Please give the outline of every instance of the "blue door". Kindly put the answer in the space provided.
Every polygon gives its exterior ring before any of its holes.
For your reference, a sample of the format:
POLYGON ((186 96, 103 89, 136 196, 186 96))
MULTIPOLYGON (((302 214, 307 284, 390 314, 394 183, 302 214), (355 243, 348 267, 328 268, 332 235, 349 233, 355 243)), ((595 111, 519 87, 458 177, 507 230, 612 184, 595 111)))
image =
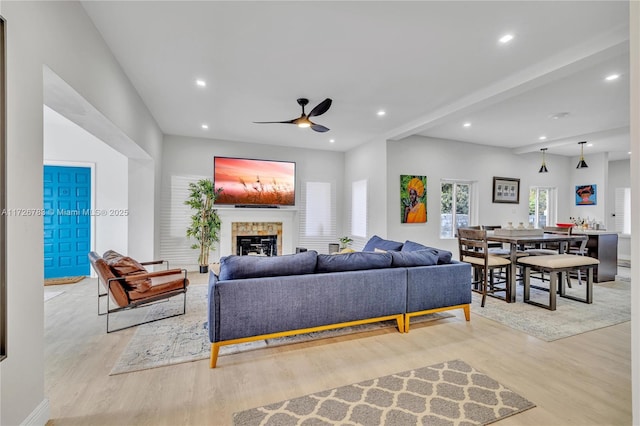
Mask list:
POLYGON ((90 247, 91 168, 82 167, 49 166, 44 165, 44 196, 43 207, 45 212, 44 219, 44 278, 53 278, 90 275, 88 255, 90 247))

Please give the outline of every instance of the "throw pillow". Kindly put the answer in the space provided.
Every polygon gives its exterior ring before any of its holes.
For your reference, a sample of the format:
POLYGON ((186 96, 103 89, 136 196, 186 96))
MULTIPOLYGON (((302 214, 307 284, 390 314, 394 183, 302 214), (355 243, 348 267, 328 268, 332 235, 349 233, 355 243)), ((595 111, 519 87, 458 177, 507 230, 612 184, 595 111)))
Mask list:
POLYGON ((412 241, 407 240, 403 245, 401 251, 405 251, 409 252, 428 249, 433 251, 438 257, 438 264, 447 264, 451 263, 452 257, 452 253, 449 251, 426 246, 412 241))
POLYGON ((310 249, 309 251, 289 255, 275 256, 241 256, 233 255, 220 258, 220 267, 219 280, 228 280, 293 275, 312 274, 315 270, 318 253, 310 249))
POLYGON ((387 253, 361 252, 353 252, 344 254, 332 255, 318 254, 316 273, 338 272, 371 269, 387 268, 391 266, 391 255, 387 253))
POLYGON ((438 262, 438 255, 433 250, 425 249, 424 250, 408 251, 390 252, 392 257, 392 266, 397 267, 404 267, 427 266, 436 265, 438 262))
POLYGON ((399 251, 403 247, 402 243, 390 240, 383 239, 377 235, 373 235, 366 244, 363 249, 364 252, 373 252, 376 248, 388 251, 399 251))

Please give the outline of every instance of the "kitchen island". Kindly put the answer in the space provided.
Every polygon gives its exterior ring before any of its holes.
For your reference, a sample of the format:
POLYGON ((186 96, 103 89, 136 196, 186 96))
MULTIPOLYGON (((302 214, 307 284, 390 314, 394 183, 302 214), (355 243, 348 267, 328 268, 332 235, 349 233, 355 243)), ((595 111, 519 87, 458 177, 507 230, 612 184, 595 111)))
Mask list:
POLYGON ((614 281, 617 273, 617 261, 618 235, 616 232, 599 230, 573 230, 572 234, 577 235, 587 235, 588 239, 586 247, 588 256, 598 259, 600 263, 594 270, 594 282, 601 282, 614 281))

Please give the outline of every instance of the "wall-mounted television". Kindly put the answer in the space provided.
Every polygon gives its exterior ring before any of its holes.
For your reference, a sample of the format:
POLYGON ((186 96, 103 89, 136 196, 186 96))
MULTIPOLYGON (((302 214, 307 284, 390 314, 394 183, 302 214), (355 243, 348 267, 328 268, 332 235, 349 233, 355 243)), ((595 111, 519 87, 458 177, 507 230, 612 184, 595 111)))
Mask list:
POLYGON ((216 199, 215 204, 226 205, 266 207, 289 206, 295 206, 295 162, 227 157, 216 157, 214 159, 214 187, 224 189, 216 199))

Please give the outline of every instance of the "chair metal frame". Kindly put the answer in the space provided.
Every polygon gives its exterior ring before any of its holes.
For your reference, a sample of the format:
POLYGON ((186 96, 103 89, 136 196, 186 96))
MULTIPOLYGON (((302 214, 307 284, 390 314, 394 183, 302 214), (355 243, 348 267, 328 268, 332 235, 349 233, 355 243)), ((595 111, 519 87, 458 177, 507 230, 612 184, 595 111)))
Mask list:
MULTIPOLYGON (((122 282, 126 280, 126 276, 118 276, 108 279, 106 283, 102 282, 102 287, 106 290, 101 293, 101 284, 102 278, 96 269, 98 292, 98 316, 106 316, 106 329, 107 333, 114 332, 153 322, 186 314, 187 273, 187 269, 179 269, 183 275, 183 286, 178 290, 162 293, 155 296, 136 301, 132 301, 127 292, 128 305, 124 306, 111 307, 111 298, 108 297, 113 285, 122 285, 122 282), (136 323, 126 326, 113 329, 109 329, 109 315, 116 313, 166 302, 171 298, 183 294, 183 307, 182 312, 145 321, 136 323), (100 302, 102 297, 107 297, 107 302, 106 311, 101 312, 100 302)), ((151 278, 165 275, 169 269, 169 261, 159 260, 139 263, 144 266, 162 264, 166 264, 166 270, 135 275, 137 279, 151 278)))

